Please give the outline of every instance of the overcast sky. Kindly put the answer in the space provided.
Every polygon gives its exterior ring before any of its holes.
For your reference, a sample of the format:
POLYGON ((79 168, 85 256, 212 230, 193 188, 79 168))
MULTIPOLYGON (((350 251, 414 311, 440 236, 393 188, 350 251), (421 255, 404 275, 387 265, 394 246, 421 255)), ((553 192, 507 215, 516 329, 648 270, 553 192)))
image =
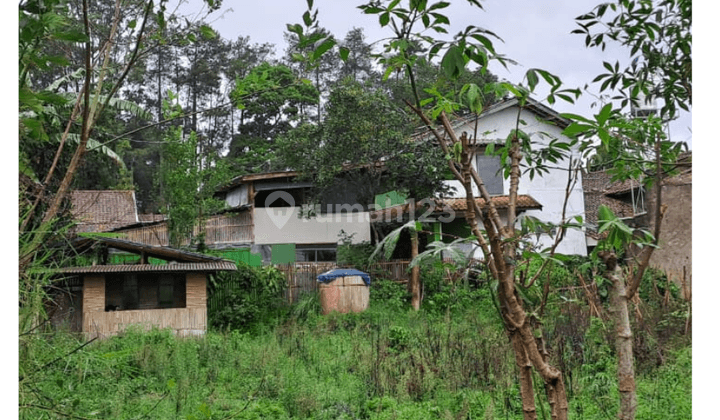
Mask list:
MULTIPOLYGON (((526 0, 486 0, 482 2, 484 10, 469 5, 467 1, 457 1, 443 11, 450 17, 450 36, 471 25, 482 27, 496 33, 504 42, 495 42, 496 50, 519 63, 507 69, 495 63, 489 69, 502 79, 518 83, 528 68, 541 68, 559 76, 567 87, 583 87, 603 71, 602 61, 628 63, 630 59, 628 50, 612 47, 603 52, 599 48, 585 49, 583 36, 569 33, 576 28, 574 18, 591 10, 601 1, 597 0, 558 0, 548 1, 526 0)), ((249 36, 252 43, 270 43, 276 46, 276 57, 281 57, 286 47, 283 37, 287 23, 301 23, 306 4, 305 0, 278 0, 269 2, 248 0, 224 0, 220 11, 210 15, 210 22, 223 38, 233 40, 240 36, 249 36)), ((354 0, 315 0, 319 22, 337 38, 342 39, 354 26, 363 28, 367 42, 371 43, 391 36, 390 30, 379 26, 376 16, 363 15, 357 6, 366 2, 354 0)), ((575 106, 560 100, 552 107, 558 111, 589 115, 598 111, 590 106, 597 99, 585 93, 575 106)), ((692 148, 691 118, 688 113, 671 125, 671 138, 676 141, 687 141, 692 148)), ((193 8, 200 4, 200 0, 190 0, 193 8)))

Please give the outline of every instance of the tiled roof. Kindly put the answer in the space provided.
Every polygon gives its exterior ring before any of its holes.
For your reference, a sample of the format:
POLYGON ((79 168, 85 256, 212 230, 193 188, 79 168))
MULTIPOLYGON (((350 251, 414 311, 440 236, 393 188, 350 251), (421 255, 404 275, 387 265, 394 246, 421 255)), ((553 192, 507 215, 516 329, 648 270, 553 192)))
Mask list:
POLYGON ((583 174, 582 180, 584 193, 585 209, 585 222, 592 227, 597 225, 597 218, 599 207, 603 205, 607 206, 617 216, 621 218, 630 218, 636 216, 632 204, 612 197, 611 195, 627 192, 634 188, 638 188, 637 181, 630 180, 622 182, 613 182, 611 174, 606 171, 596 171, 583 174))
POLYGON ((157 264, 135 264, 113 265, 99 265, 83 267, 76 267, 60 268, 55 272, 66 274, 107 273, 121 273, 144 272, 202 272, 225 271, 236 271, 237 267, 235 263, 230 261, 219 261, 221 262, 199 263, 179 263, 157 264))
MULTIPOLYGON (((414 208, 409 204, 405 204, 394 206, 371 212, 370 215, 372 220, 383 220, 396 217, 399 213, 402 214, 408 213, 412 210, 424 212, 422 205, 425 199, 417 204, 414 208)), ((464 198, 449 198, 445 199, 435 199, 436 206, 433 212, 441 213, 450 208, 454 211, 459 212, 463 212, 467 210, 467 200, 464 198)), ((542 209, 542 205, 529 195, 518 195, 517 202, 517 210, 523 210, 542 209)), ((510 200, 509 196, 504 195, 491 197, 491 200, 497 209, 508 208, 510 200)), ((486 203, 484 199, 476 197, 476 201, 481 208, 486 207, 486 203)))
MULTIPOLYGON (((529 195, 518 195, 517 200, 517 208, 525 210, 536 209, 542 209, 542 205, 529 195)), ((463 198, 454 198, 452 199, 446 199, 442 200, 444 204, 456 211, 467 211, 467 199, 463 198)), ((501 196, 495 196, 490 198, 496 208, 508 208, 510 201, 510 197, 506 195, 501 196)), ((476 201, 481 209, 486 206, 484 198, 476 198, 476 201)))
POLYGON ((76 228, 76 232, 103 232, 138 222, 134 191, 130 190, 78 190, 71 192, 72 214, 78 224, 76 228))

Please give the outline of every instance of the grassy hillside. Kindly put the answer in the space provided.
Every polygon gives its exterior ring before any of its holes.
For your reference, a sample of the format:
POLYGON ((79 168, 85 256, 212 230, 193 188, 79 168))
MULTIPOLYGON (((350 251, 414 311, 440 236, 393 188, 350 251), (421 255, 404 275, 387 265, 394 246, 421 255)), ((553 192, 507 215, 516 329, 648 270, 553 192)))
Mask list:
MULTIPOLYGON (((284 314, 249 331, 211 331, 203 338, 177 339, 168 331, 132 332, 78 349, 81 342, 64 332, 24 340, 21 348, 20 419, 80 418, 97 419, 277 419, 298 418, 337 419, 522 419, 515 364, 486 289, 437 292, 425 300, 426 309, 417 313, 406 310, 403 292, 391 283, 376 282, 370 310, 360 314, 319 316, 316 299, 309 297, 284 314)), ((587 309, 580 303, 557 304, 547 339, 556 364, 564 370, 569 396, 571 418, 608 419, 615 418, 617 396, 611 326, 587 316, 587 309)), ((638 419, 691 419, 691 341, 677 327, 685 322, 667 308, 655 311, 648 305, 644 328, 638 328, 638 419)), ((550 416, 542 387, 537 385, 538 416, 550 416)))

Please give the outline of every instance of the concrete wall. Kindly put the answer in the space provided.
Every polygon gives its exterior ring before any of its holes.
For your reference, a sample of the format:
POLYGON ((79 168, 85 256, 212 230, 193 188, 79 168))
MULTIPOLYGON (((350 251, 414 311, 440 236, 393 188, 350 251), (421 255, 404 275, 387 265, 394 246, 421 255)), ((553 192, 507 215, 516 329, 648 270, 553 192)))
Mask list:
POLYGON ((309 218, 298 218, 300 207, 284 207, 280 208, 254 208, 255 244, 273 244, 292 243, 299 244, 338 243, 341 229, 348 234, 355 234, 352 239, 354 243, 370 240, 370 217, 369 212, 340 213, 321 215, 309 218))
MULTIPOLYGON (((654 251, 650 263, 651 267, 663 270, 681 288, 684 282, 689 291, 692 274, 692 173, 681 176, 666 180, 662 188, 662 202, 668 205, 668 207, 661 224, 661 231, 659 241, 659 248, 654 251)), ((648 217, 651 224, 651 232, 654 228, 655 198, 655 188, 649 188, 647 197, 648 217)))
MULTIPOLYGON (((544 221, 557 223, 561 221, 562 211, 568 179, 568 159, 551 165, 549 173, 538 176, 531 180, 528 174, 522 175, 517 193, 530 195, 543 206, 543 210, 533 210, 525 213, 544 221)), ((503 142, 511 130, 515 128, 517 115, 517 107, 512 107, 481 118, 479 126, 479 143, 503 142)), ((546 146, 554 138, 563 138, 559 127, 538 121, 536 114, 523 109, 520 118, 528 124, 520 128, 529 135, 533 141, 538 143, 538 147, 546 146)), ((584 232, 580 230, 569 230, 558 248, 556 252, 566 254, 586 255, 587 251, 584 232)), ((566 212, 566 219, 579 215, 584 216, 584 198, 580 173, 571 191, 566 212)), ((458 190, 456 196, 465 197, 464 190, 458 181, 447 181, 458 190)), ((471 135, 474 130, 474 124, 469 124, 458 130, 458 134, 464 131, 471 135)), ((540 237, 540 244, 544 247, 551 245, 552 239, 548 237, 540 237)), ((504 184, 504 194, 508 194, 510 189, 510 179, 505 179, 504 184)), ((479 197, 479 192, 473 183, 474 194, 479 197)), ((578 153, 574 152, 573 157, 578 158, 578 153)))

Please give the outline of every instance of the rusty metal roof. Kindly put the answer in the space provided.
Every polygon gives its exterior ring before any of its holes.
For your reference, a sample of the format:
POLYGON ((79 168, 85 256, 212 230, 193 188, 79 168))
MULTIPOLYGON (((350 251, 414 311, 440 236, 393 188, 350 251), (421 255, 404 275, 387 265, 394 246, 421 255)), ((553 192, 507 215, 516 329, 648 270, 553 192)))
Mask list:
POLYGON ((203 263, 179 263, 157 264, 139 264, 109 265, 99 265, 83 267, 74 267, 60 268, 52 271, 57 273, 68 274, 108 273, 121 273, 154 272, 158 273, 177 272, 202 272, 225 271, 237 271, 237 265, 230 261, 219 261, 221 262, 203 263))

